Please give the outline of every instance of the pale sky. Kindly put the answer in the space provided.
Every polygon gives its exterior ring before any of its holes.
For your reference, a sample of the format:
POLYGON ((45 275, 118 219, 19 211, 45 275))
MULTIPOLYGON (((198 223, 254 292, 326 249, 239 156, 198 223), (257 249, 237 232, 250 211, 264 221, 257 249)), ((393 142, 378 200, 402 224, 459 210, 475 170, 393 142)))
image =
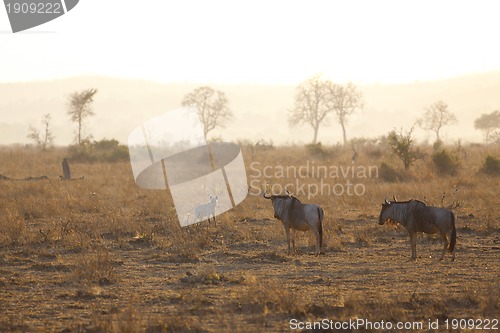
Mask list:
POLYGON ((21 33, 12 34, 5 8, 0 6, 0 82, 43 80, 81 75, 97 75, 152 80, 163 82, 296 84, 319 72, 337 82, 353 81, 357 83, 396 83, 442 79, 480 72, 500 70, 500 18, 500 1, 309 1, 224 1, 168 1, 80 0, 79 4, 65 15, 50 22, 21 33))

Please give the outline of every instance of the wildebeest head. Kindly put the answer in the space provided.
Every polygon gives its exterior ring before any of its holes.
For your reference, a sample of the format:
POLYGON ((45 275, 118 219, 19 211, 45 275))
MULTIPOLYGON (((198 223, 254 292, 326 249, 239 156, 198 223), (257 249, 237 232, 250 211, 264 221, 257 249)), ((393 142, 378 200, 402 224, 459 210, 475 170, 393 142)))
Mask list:
POLYGON ((291 205, 294 200, 299 200, 289 194, 291 193, 287 191, 287 195, 267 195, 267 192, 264 193, 263 196, 265 199, 271 199, 274 210, 274 217, 278 219, 283 220, 285 213, 285 212, 291 205))
POLYGON ((387 200, 387 197, 386 197, 382 206, 381 212, 379 218, 379 224, 382 225, 388 220, 390 219, 392 213, 392 209, 391 202, 387 200))

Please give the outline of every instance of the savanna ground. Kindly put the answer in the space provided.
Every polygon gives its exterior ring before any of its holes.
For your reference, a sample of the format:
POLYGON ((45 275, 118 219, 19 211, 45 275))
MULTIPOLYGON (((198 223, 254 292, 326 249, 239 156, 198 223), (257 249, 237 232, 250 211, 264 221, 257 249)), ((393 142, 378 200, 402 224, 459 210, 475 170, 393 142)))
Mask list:
MULTIPOLYGON (((326 166, 379 166, 384 162, 394 167, 402 180, 388 183, 381 175, 364 178, 323 177, 328 184, 345 183, 347 179, 363 185, 364 195, 317 195, 311 198, 297 194, 302 201, 319 203, 325 210, 323 255, 313 256, 314 239, 309 233, 298 233, 298 255, 287 256, 283 226, 273 216, 271 202, 253 194, 236 208, 219 216, 217 225, 204 223, 183 229, 179 227, 170 194, 166 191, 140 189, 135 184, 129 163, 71 163, 73 177, 85 176, 84 181, 59 181, 61 161, 68 153, 63 149, 41 152, 33 149, 4 147, 0 151, 0 173, 11 178, 46 175, 50 179, 35 181, 0 181, 0 332, 43 332, 288 332, 291 318, 303 322, 327 319, 337 322, 359 319, 390 322, 422 322, 422 332, 466 331, 448 330, 442 325, 446 319, 499 319, 500 227, 500 178, 477 173, 488 154, 499 156, 499 146, 471 146, 458 149, 461 165, 456 176, 442 176, 437 173, 429 157, 419 161, 408 171, 401 170, 399 161, 393 158, 384 146, 372 144, 360 148, 353 165, 351 150, 333 146, 319 156, 310 155, 303 147, 242 147, 249 180, 262 187, 265 182, 283 185, 296 182, 288 175, 266 179, 257 172, 265 166, 303 166, 307 160, 326 166), (437 236, 420 235, 417 242, 417 260, 411 262, 408 235, 397 225, 377 225, 380 206, 386 195, 403 200, 413 198, 438 206, 456 205, 458 235, 455 262, 437 260, 442 246, 437 236), (428 329, 428 321, 440 320, 439 329, 428 329)), ((310 174, 299 181, 311 184, 321 181, 310 174)), ((386 331, 361 327, 351 332, 386 331)))

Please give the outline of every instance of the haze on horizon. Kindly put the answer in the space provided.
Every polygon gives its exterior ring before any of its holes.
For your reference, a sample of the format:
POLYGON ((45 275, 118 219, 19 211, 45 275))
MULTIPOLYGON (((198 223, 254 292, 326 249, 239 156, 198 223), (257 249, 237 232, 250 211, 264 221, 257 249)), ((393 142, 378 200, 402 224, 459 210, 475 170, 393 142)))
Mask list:
POLYGON ((214 84, 250 83, 255 84, 298 84, 312 75, 320 73, 336 82, 352 81, 357 84, 378 83, 403 83, 444 79, 470 74, 500 70, 500 45, 496 40, 500 25, 497 15, 500 4, 496 1, 417 1, 405 2, 393 0, 371 1, 255 1, 242 3, 227 0, 158 2, 152 0, 139 2, 111 0, 104 2, 81 1, 74 10, 57 19, 23 33, 11 34, 6 33, 10 28, 5 10, 0 10, 0 43, 0 82, 13 82, 57 79, 85 75, 93 75, 157 81, 162 83, 183 82, 214 84))
MULTIPOLYGON (((358 85, 382 84, 387 85, 434 81, 500 71, 500 45, 497 41, 500 22, 497 18, 500 2, 493 0, 476 2, 447 0, 439 1, 356 0, 352 1, 267 1, 238 2, 227 0, 202 1, 196 0, 165 2, 146 0, 141 2, 110 0, 105 2, 82 1, 68 14, 28 31, 12 34, 5 11, 0 6, 0 84, 39 81, 43 82, 66 78, 97 77, 142 80, 162 83, 205 84, 217 86, 240 85, 282 85, 292 87, 319 73, 337 83, 351 81, 358 85)), ((251 137, 269 139, 273 133, 277 142, 309 141, 310 129, 306 126, 298 130, 288 129, 285 111, 293 105, 293 92, 279 95, 253 95, 247 102, 242 93, 234 91, 240 98, 235 103, 237 120, 222 134, 224 138, 235 139, 246 130, 251 137), (283 121, 282 129, 271 131, 259 120, 262 116, 269 117, 275 122, 283 121), (246 127, 250 124, 257 126, 250 131, 246 127)), ((38 124, 44 111, 53 113, 57 144, 67 144, 72 131, 65 112, 64 95, 73 91, 46 92, 49 100, 43 111, 31 106, 46 95, 27 90, 15 97, 7 96, 0 105, 0 125, 7 125, 15 140, 26 142, 25 128, 30 124, 38 124)), ((380 126, 370 136, 380 135, 395 127, 406 126, 434 99, 402 101, 399 95, 385 93, 385 103, 376 105, 367 103, 365 113, 353 115, 349 136, 361 136, 381 118, 394 119, 391 123, 380 126), (400 119, 401 111, 409 114, 400 119)), ((453 111, 460 107, 460 124, 450 132, 450 140, 462 137, 477 142, 482 136, 471 127, 471 122, 480 112, 491 112, 499 107, 490 90, 488 101, 483 103, 466 101, 460 98, 449 108, 453 111)), ((105 124, 115 117, 125 117, 117 107, 102 109, 113 97, 119 104, 144 103, 130 95, 100 91, 96 101, 96 117, 90 121, 89 127, 105 124)), ((137 109, 137 114, 127 114, 122 132, 116 135, 121 141, 145 110, 137 109)), ((337 143, 338 128, 333 120, 331 126, 320 131, 321 141, 337 143)), ((95 140, 111 135, 94 127, 95 140)), ((13 142, 6 130, 2 132, 0 143, 13 142)), ((430 137, 427 133, 419 133, 423 140, 430 137)), ((176 95, 168 104, 178 103, 176 95)))

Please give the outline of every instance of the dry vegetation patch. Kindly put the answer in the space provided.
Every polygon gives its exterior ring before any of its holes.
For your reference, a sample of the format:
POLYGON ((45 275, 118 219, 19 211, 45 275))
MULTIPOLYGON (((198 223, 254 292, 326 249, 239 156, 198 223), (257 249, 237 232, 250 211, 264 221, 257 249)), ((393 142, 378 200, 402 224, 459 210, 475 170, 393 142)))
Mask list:
MULTIPOLYGON (((311 321, 327 318, 337 321, 353 318, 393 321, 457 318, 498 318, 500 288, 498 284, 500 244, 499 176, 483 173, 486 156, 499 156, 499 147, 467 146, 455 175, 438 175, 430 160, 418 161, 411 171, 403 171, 383 146, 359 147, 356 162, 351 161, 352 150, 339 147, 321 147, 321 155, 301 147, 243 148, 249 179, 258 179, 258 184, 288 184, 296 181, 290 177, 267 179, 250 168, 250 163, 259 162, 260 167, 279 164, 301 166, 308 158, 320 166, 388 166, 397 174, 358 179, 366 189, 363 195, 299 195, 296 188, 289 188, 301 201, 319 203, 325 210, 323 255, 313 257, 314 237, 309 233, 297 232, 297 256, 286 256, 285 233, 280 222, 274 219, 270 202, 252 194, 235 209, 218 216, 217 225, 204 223, 186 228, 179 228, 172 200, 167 191, 143 190, 135 186, 129 163, 72 163, 72 174, 86 176, 82 181, 69 182, 57 180, 60 163, 66 152, 58 149, 44 153, 23 148, 0 149, 0 174, 18 178, 47 174, 48 178, 32 182, 0 180, 0 326, 2 331, 74 332, 220 332, 289 331, 290 318, 311 321), (416 198, 437 206, 454 205, 457 218, 457 257, 454 263, 436 261, 442 247, 437 236, 419 236, 417 242, 417 262, 407 262, 411 250, 406 232, 396 225, 377 225, 380 205, 386 195, 396 195, 401 200, 416 198)), ((347 179, 327 177, 323 181, 332 186, 347 179)), ((310 174, 304 180, 306 184, 313 184, 321 179, 310 174)), ((431 147, 422 147, 431 156, 431 147)))

